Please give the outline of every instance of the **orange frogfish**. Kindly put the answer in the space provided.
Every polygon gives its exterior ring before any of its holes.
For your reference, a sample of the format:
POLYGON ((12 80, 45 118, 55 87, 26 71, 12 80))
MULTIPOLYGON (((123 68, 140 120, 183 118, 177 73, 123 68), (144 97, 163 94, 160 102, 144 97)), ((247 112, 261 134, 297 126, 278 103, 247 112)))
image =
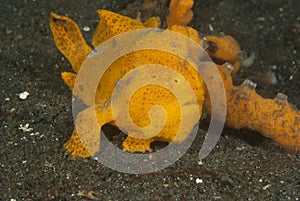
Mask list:
MULTIPOLYGON (((94 102, 97 107, 91 107, 91 100, 85 97, 84 93, 79 93, 78 98, 90 107, 80 112, 76 118, 76 123, 80 124, 85 134, 85 141, 93 148, 87 149, 75 128, 70 140, 65 144, 66 150, 74 157, 90 157, 99 149, 100 135, 90 135, 90 126, 97 123, 101 127, 106 124, 120 126, 122 130, 127 131, 128 135, 123 142, 123 151, 140 152, 151 151, 150 144, 155 141, 160 141, 181 143, 187 136, 195 124, 201 119, 203 109, 210 115, 211 106, 209 94, 203 80, 192 64, 169 52, 149 49, 129 53, 120 57, 110 65, 101 78, 97 88, 94 102), (113 116, 112 105, 108 103, 112 98, 117 83, 129 72, 140 66, 144 66, 150 64, 158 64, 148 71, 157 71, 162 78, 171 77, 172 85, 184 88, 181 81, 186 80, 195 93, 195 100, 191 100, 187 97, 180 102, 175 94, 161 86, 154 84, 149 84, 141 87, 133 93, 128 102, 129 114, 134 124, 139 127, 146 128, 142 132, 129 128, 126 122, 120 125, 115 122, 127 116, 123 113, 123 108, 117 106, 118 114, 113 116), (165 122, 155 136, 151 131, 158 130, 150 126, 156 119, 160 119, 162 114, 165 118, 165 122), (181 75, 172 77, 160 69, 161 66, 167 66, 181 75), (162 106, 164 113, 154 113, 158 116, 148 116, 155 105, 162 106), (184 115, 188 116, 189 121, 184 124, 179 136, 176 136, 184 115), (97 122, 87 122, 92 114, 96 114, 97 122)), ((289 104, 285 95, 279 94, 273 99, 265 99, 255 92, 256 84, 247 79, 241 86, 233 86, 231 75, 239 70, 241 59, 239 55, 241 51, 237 42, 230 36, 207 36, 201 39, 196 30, 187 26, 193 15, 191 9, 194 1, 172 0, 170 4, 167 30, 182 34, 204 47, 217 66, 225 88, 227 109, 225 124, 235 129, 245 128, 257 131, 263 135, 271 138, 280 145, 289 150, 300 151, 300 113, 289 104), (214 48, 205 47, 208 44, 213 44, 214 48)), ((50 20, 50 27, 57 47, 68 60, 72 66, 74 72, 62 72, 62 78, 74 94, 73 90, 77 74, 88 55, 92 52, 93 48, 88 45, 84 39, 77 24, 70 18, 51 13, 50 20)), ((139 29, 159 27, 160 21, 158 17, 153 17, 144 22, 124 16, 105 10, 98 10, 100 21, 93 36, 92 45, 96 47, 113 37, 126 32, 139 29)), ((148 80, 147 75, 142 75, 140 79, 148 80)), ((157 33, 158 38, 165 33, 157 33)))

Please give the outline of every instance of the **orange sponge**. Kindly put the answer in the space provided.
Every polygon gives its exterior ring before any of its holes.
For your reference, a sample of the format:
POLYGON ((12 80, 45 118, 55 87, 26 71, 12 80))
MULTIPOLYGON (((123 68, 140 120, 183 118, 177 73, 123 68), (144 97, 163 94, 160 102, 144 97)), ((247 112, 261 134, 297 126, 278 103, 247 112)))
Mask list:
MULTIPOLYGON (((232 64, 226 63, 218 68, 221 75, 226 92, 227 100, 226 126, 237 129, 244 128, 257 131, 263 135, 272 139, 280 145, 290 151, 300 151, 300 112, 288 103, 286 96, 280 93, 273 99, 264 98, 255 92, 256 84, 247 79, 239 86, 234 86, 232 83, 232 78, 231 76, 233 68, 232 64)), ((208 93, 206 93, 205 103, 205 107, 210 114, 210 101, 208 93)))
POLYGON ((192 0, 171 0, 170 4, 169 5, 169 15, 167 18, 167 26, 169 27, 173 25, 177 25, 186 26, 191 21, 193 17, 193 13, 191 10, 192 6, 193 8, 194 1, 192 0))

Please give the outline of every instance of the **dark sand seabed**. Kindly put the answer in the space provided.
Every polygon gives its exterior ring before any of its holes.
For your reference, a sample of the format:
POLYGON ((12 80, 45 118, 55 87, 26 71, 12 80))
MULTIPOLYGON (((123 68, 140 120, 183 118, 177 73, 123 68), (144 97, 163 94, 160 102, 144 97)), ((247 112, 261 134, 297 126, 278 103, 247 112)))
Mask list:
MULTIPOLYGON (((137 175, 124 174, 110 169, 91 159, 72 159, 64 153, 63 145, 69 138, 73 128, 71 104, 71 93, 60 77, 60 73, 72 69, 55 46, 48 25, 48 20, 51 10, 61 15, 68 15, 77 22, 82 29, 86 25, 92 30, 83 34, 89 43, 98 21, 96 9, 104 8, 136 18, 141 11, 141 19, 157 15, 164 20, 167 12, 167 7, 162 5, 146 10, 142 9, 142 0, 110 1, 99 0, 49 1, 16 0, 2 1, 0 8, 0 67, 1 71, 0 96, 0 134, 0 200, 88 200, 88 192, 92 192, 99 200, 300 200, 300 160, 299 155, 287 153, 272 141, 261 136, 257 133, 244 130, 225 129, 217 146, 211 154, 200 163, 197 157, 201 142, 200 135, 184 156, 173 165, 156 173, 137 175), (24 91, 31 93, 26 100, 20 100, 18 94, 24 91), (19 130, 21 125, 29 124, 28 129, 19 130)), ((209 24, 213 26, 215 33, 222 32, 234 36, 245 51, 256 54, 254 65, 239 73, 236 80, 263 75, 273 70, 277 77, 277 83, 273 85, 259 84, 257 91, 265 97, 273 97, 279 92, 287 94, 290 102, 300 108, 300 68, 299 64, 300 30, 300 6, 298 0, 252 0, 246 1, 234 0, 208 1, 196 1, 194 8, 195 16, 191 25, 202 33, 210 33, 209 24)))

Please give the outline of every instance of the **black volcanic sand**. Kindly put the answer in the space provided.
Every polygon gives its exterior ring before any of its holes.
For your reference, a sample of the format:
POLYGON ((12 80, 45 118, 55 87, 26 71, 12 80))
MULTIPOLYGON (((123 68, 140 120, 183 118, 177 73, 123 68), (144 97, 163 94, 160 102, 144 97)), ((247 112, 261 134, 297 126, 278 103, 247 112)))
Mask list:
MULTIPOLYGON (((300 200, 299 155, 287 153, 271 140, 263 137, 257 133, 244 130, 225 129, 217 146, 200 164, 197 156, 201 145, 201 135, 197 137, 196 141, 184 156, 174 164, 158 172, 140 175, 125 174, 110 169, 92 159, 72 159, 64 150, 63 145, 69 138, 73 128, 71 102, 71 93, 60 77, 61 71, 70 71, 71 67, 56 48, 48 26, 50 11, 69 16, 77 22, 81 28, 88 26, 91 30, 83 33, 89 44, 98 20, 96 9, 104 8, 133 17, 140 15, 142 20, 152 16, 160 16, 164 22, 167 12, 167 6, 160 4, 153 8, 143 9, 142 0, 110 1, 99 0, 63 1, 59 0, 47 1, 14 0, 2 2, 0 8, 1 31, 0 38, 1 95, 0 100, 1 107, 0 116, 1 125, 0 200, 89 200, 92 194, 100 200, 300 200), (30 95, 24 100, 19 99, 18 94, 26 90, 30 95), (19 129, 21 125, 29 124, 27 131, 19 129)), ((193 9, 195 14, 191 25, 204 34, 211 34, 209 23, 216 34, 222 32, 234 36, 239 42, 243 50, 249 53, 254 52, 256 56, 253 66, 242 70, 236 77, 237 84, 247 77, 263 77, 269 72, 274 72, 277 78, 277 83, 273 85, 259 84, 257 91, 265 97, 274 97, 279 92, 287 94, 290 102, 300 108, 300 69, 299 65, 300 29, 299 2, 295 0, 267 0, 255 1, 225 0, 221 1, 212 0, 208 1, 197 1, 193 9)))

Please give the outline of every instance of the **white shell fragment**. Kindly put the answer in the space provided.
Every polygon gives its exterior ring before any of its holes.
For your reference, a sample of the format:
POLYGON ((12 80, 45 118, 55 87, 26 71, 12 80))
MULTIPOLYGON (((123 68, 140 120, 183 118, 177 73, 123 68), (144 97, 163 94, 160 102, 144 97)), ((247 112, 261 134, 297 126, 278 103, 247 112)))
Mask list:
POLYGON ((22 130, 24 132, 29 132, 33 131, 33 128, 30 128, 28 123, 24 125, 20 124, 19 129, 20 130, 22 130))
POLYGON ((203 180, 199 178, 196 178, 196 184, 200 184, 203 183, 203 180))
POLYGON ((209 24, 208 26, 210 31, 213 32, 214 30, 214 26, 213 28, 212 24, 209 24))
POLYGON ((84 26, 83 29, 83 31, 88 32, 90 31, 90 27, 86 26, 84 26))
POLYGON ((29 92, 25 91, 20 93, 19 92, 18 97, 23 100, 27 99, 28 95, 29 97, 29 92))

